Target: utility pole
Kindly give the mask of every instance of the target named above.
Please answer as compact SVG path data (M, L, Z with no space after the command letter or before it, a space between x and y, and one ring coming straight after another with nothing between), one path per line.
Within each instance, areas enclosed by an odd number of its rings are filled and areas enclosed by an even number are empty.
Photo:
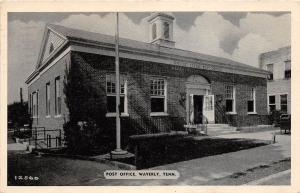
M113 159L125 157L127 153L128 152L121 149L121 131L120 114L121 116L120 107L120 81L119 62L119 15L117 11L116 16L116 25L115 44L115 53L116 53L115 58L115 62L116 82L116 148L115 150L111 152L111 156Z
M23 106L23 97L22 88L20 88L20 102Z

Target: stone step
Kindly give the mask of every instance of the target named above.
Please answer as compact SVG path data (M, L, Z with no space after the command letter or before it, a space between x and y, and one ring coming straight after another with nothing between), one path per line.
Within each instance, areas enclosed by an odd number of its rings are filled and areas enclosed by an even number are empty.
M230 126L227 124L207 124L208 125L206 126L217 127Z
M225 127L213 127L207 126L208 129L217 130L235 130L238 128L229 126Z
M207 134L210 135L222 135L227 134L238 133L237 128L235 127L230 126L227 124L207 124Z

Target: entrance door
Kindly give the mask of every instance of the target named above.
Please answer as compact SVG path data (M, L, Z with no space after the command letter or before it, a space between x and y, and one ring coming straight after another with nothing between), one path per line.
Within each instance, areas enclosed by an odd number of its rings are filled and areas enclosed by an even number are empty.
M215 121L214 117L215 117L214 99L214 95L205 95L204 97L203 114L207 119L208 123L214 123Z
M194 124L202 124L203 106L203 96L201 95L195 95L193 96L194 108Z

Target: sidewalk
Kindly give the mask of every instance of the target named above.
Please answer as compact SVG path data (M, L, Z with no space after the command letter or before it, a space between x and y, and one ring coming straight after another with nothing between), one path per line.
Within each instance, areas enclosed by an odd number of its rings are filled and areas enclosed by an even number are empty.
M208 181L219 178L225 177L229 175L262 165L268 165L274 162L282 160L290 157L290 135L279 135L276 137L277 143L259 147L235 152L212 156L180 162L170 164L151 168L154 170L176 170L180 173L180 177L175 180L153 180L149 181L137 180L134 181L130 180L117 180L109 182L110 181L93 181L90 185L94 184L95 185L103 184L107 185L111 183L114 185L205 185ZM245 133L233 134L231 135L217 136L223 138L248 138L255 139L270 140L273 131L265 131L267 132Z
M246 184L244 185L271 185L269 184L276 185L286 185L292 183L290 182L291 178L291 170L285 170L287 171L280 172L266 177Z

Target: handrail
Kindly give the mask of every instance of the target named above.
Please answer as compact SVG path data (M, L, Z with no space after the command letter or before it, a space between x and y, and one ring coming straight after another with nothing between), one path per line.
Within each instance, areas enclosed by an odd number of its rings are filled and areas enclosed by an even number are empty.
M221 106L217 105L215 105L215 110L219 112L219 113L223 116L221 117L225 119L225 123L228 124L230 122L228 118L228 116L226 116L226 112Z

